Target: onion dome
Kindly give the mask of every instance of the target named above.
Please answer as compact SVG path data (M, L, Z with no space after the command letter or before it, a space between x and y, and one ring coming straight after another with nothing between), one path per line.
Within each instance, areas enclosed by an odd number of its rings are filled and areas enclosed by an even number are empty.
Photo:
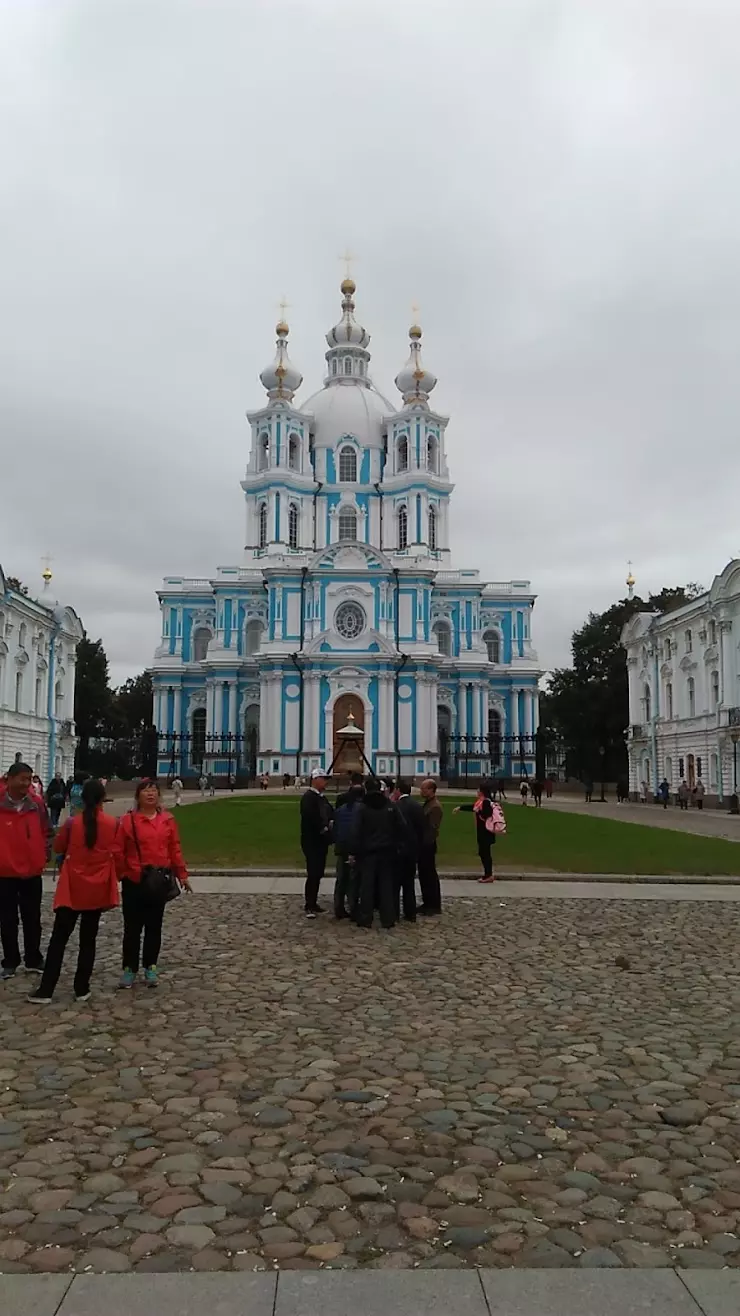
M356 322L354 316L355 304L353 298L356 289L356 285L353 279L347 277L341 282L342 302L342 318L326 335L326 340L330 349L346 346L351 346L366 349L370 342L370 336L364 328Z
M417 325L412 325L409 331L410 343L410 352L408 360L395 379L396 386L402 394L404 403L408 406L429 406L429 395L437 383L437 377L425 368L421 359L421 347L422 329Z
M288 323L281 319L276 326L277 341L274 361L260 373L260 379L271 400L283 400L290 403L302 382L302 374L290 361L287 348L287 340L289 329Z

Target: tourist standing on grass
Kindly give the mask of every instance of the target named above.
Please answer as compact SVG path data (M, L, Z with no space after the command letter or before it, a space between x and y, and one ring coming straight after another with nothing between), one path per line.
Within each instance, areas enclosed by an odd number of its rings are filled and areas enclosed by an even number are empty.
M95 960L98 929L102 913L119 905L119 895L116 866L118 822L103 812L105 789L103 782L91 779L83 785L81 813L66 822L54 840L54 850L64 857L54 897L55 920L39 988L27 998L40 1003L50 1003L60 975L67 944L79 918L80 923L78 959L74 982L74 994L77 1001L87 1001L90 993L90 982Z
M337 919L356 918L359 891L358 875L353 843L358 807L364 797L363 775L353 772L349 789L337 798L332 830L336 859L336 877L334 891L334 914Z
M142 870L151 867L171 871L187 893L191 890L176 823L172 814L162 809L159 785L155 779L145 778L136 787L134 809L121 819L119 827L118 872L121 877L121 889L123 920L122 973L120 987L126 989L133 987L141 963L147 987L156 987L158 982L158 962L161 944L165 902L150 898L142 884Z
M395 887L398 858L406 845L406 826L396 804L391 801L378 778L370 777L366 785L364 800L358 805L356 823L353 828L354 855L359 865L359 897L356 925L367 929L372 926L374 911L377 905L383 929L390 930L395 924L397 915Z
M490 883L494 881L492 857L492 848L496 840L496 834L505 831L504 815L500 805L492 801L492 791L489 783L485 781L480 783L476 799L472 804L458 805L452 813L467 812L474 812L476 823L476 834L478 854L483 867L483 874L478 880L482 883Z
M424 845L427 829L427 824L422 804L412 796L410 782L404 779L398 779L399 798L396 805L406 825L406 833L397 866L395 895L397 920L401 915L402 905L404 921L416 922L417 914L415 883L418 860Z
M50 853L51 826L45 802L31 794L32 769L26 764L18 760L7 770L6 787L0 798L0 939L3 953L1 979L12 979L21 963L18 934L19 917L23 928L24 962L27 971L37 973L42 971L44 963L41 951L41 920L42 874Z
M300 807L300 843L306 862L306 880L304 890L304 909L306 917L313 919L323 911L318 904L318 897L321 880L324 876L329 845L331 840L333 809L325 795L327 780L325 769L316 767L311 771L311 785L302 797Z
M441 914L441 889L436 864L437 847L443 816L443 810L437 796L437 784L432 778L422 781L420 789L425 821L425 833L418 860L418 869L422 903L417 913L427 916L435 916Z

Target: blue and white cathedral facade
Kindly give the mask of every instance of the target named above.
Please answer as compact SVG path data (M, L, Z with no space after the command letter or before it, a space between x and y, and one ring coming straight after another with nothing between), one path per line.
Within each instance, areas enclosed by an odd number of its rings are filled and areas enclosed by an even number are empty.
M299 405L294 399L303 379L288 357L288 324L278 323L276 356L260 377L268 395L262 407L248 414L252 446L243 480L247 529L243 562L202 579L166 578L159 592L163 632L153 663L155 724L160 736L159 772L192 775L204 764L212 773L306 774L315 766L330 767L342 742L337 734L351 719L363 733L364 755L378 774L440 775L454 745L456 758L465 750L468 773L532 771L538 716L538 660L531 641L532 592L528 581L484 583L476 570L455 570L450 563L449 522L450 481L446 445L447 420L429 401L437 380L421 361L421 329L411 327L409 359L395 380L402 402L397 408L377 390L370 375L369 333L355 320L355 283L343 280L341 319L328 333L324 387ZM335 770L355 766L348 745Z

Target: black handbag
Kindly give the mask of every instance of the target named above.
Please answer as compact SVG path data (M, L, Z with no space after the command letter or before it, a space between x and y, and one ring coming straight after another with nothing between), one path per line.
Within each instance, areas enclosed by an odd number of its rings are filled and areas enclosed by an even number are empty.
M145 898L150 903L163 905L177 898L181 895L182 888L173 870L169 868L143 864L139 840L135 820L135 813L131 812L133 836L141 869L140 887Z

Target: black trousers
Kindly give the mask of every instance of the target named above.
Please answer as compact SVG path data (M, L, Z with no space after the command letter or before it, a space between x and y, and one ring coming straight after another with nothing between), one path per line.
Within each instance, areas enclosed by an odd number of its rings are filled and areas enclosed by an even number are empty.
M485 837L478 836L478 852L483 868L483 876L489 877L493 874L492 853L492 849L495 839L493 834L487 833Z
M74 994L80 996L88 993L95 960L97 935L102 910L88 910L80 912L64 907L57 909L39 989L43 995L53 995L61 970L67 944L79 917L80 924L78 957L74 981Z
M387 851L364 856L360 862L359 905L356 922L361 926L370 927L373 921L374 910L377 904L382 926L387 929L393 927L396 921L395 868L395 856Z
M356 917L358 898L358 875L357 864L345 856L337 855L336 864L336 877L334 891L334 913L337 918L348 917Z
M145 969L157 965L161 947L162 929L165 905L149 901L142 891L141 885L124 878L121 883L122 911L124 924L122 954L122 967L137 973L141 963Z
M307 875L304 890L304 904L306 911L316 910L320 885L325 872L328 850L328 842L314 843L305 841L301 844L306 863L306 869Z
M420 852L418 861L419 879L423 907L433 912L437 913L441 911L441 896L440 883L436 867L436 859L437 847L436 842L431 845L423 847Z
M21 964L19 944L19 917L23 928L24 962L27 968L42 968L44 960L41 951L41 915L42 879L40 875L26 878L0 877L0 938L3 953L2 964L3 969L16 970Z
M401 856L396 863L395 880L395 893L396 917L400 918L402 902L404 919L411 922L416 920L417 910L415 886L416 872L416 857Z

